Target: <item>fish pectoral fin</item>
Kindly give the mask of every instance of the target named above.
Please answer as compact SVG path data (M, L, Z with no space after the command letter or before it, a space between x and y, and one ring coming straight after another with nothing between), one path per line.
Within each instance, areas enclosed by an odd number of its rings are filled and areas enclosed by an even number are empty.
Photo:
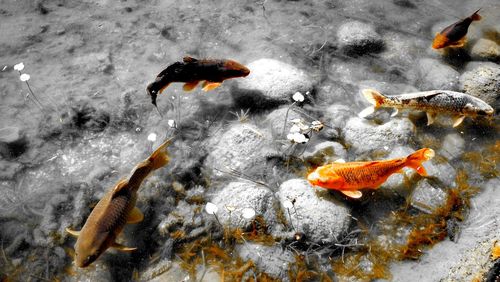
M350 191L352 190L338 190L342 193L347 196L351 198L353 198L357 199L362 197L362 192L358 190Z
M453 127L456 127L460 125L463 121L465 117L466 116L460 116L458 117L454 120Z
M358 113L358 117L363 118L365 118L370 115L374 113L375 112L375 108L374 106L370 106L364 109L360 112Z
M192 82L188 82L184 84L183 89L185 91L191 91L198 85L199 81L190 81Z
M211 82L205 81L203 85L203 86L202 90L205 91L209 91L215 89L221 85L223 83L219 82Z
M428 126L434 123L435 118L437 114L432 112L426 112L427 118L427 126Z
M390 116L393 117L395 117L397 114L398 116L399 110L395 108L391 114Z
M80 231L76 231L69 228L65 228L65 231L72 236L76 237L77 238L79 237L80 233Z
M138 249L135 247L128 247L115 242L110 246L113 248L123 252L132 252Z
M143 221L144 217L143 213L136 207L134 207L130 213L128 215L126 221L127 224L134 224Z

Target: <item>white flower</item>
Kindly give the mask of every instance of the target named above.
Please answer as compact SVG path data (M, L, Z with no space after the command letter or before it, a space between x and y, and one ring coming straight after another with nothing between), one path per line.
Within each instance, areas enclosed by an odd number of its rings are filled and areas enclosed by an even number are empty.
M312 129L316 131L318 131L322 130L324 126L321 122L316 120L311 123L311 129Z
M14 65L14 70L21 71L24 69L24 65L21 61L21 63Z
M294 124L291 128L290 131L290 133L299 132L306 132L309 130L309 126L305 124L303 120L301 119L294 119L290 121Z
M304 101L304 97L300 92L296 92L292 97L295 102L302 102Z
M167 122L170 127L174 127L175 125L175 120L171 119L169 119L168 122Z
M295 143L305 143L309 140L304 134L298 133L291 133L287 135L287 139Z
M214 204L210 202L207 202L205 209L208 214L216 214L218 210L217 206Z
M150 142L155 142L157 138L157 134L155 133L150 133L147 138Z
M226 206L228 205L225 206L226 208L229 212L233 212L236 208L235 206Z
M291 201L287 200L286 200L283 202L283 206L287 209L291 209L293 207L293 203Z
M254 209L252 208L244 208L242 211L242 216L246 219L252 219L255 215L256 214Z
M21 74L20 76L20 80L24 82L29 80L30 79L30 75L28 74Z
M300 127L298 125L294 124L294 126L293 124L289 131L291 133L295 133L300 132Z

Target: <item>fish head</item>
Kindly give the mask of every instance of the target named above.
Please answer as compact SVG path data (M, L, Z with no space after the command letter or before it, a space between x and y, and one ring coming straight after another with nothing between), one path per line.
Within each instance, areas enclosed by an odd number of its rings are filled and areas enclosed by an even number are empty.
M248 68L241 64L235 61L231 60L228 60L224 62L224 64L223 71L225 75L225 77L229 78L244 77L248 76L250 74L250 70Z
M463 110L465 114L472 116L488 118L490 119L492 118L494 113L494 109L489 105L481 100L479 101L472 101L472 103L468 103L465 105Z
M318 168L307 176L307 179L311 185L318 186L325 188L334 189L342 186L342 178L336 174L326 173L322 167L321 167L319 168Z
M107 248L104 243L106 238L105 234L96 234L93 236L85 236L85 234L81 234L75 245L75 262L78 267L84 268L88 266L96 260Z
M433 49L440 49L445 47L448 46L448 42L449 40L447 36L440 33L437 33L433 41L432 46Z

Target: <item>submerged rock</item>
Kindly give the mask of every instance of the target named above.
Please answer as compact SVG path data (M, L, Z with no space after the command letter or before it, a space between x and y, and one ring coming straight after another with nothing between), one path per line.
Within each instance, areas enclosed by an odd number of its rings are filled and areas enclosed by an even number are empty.
M320 143L309 149L304 152L303 156L304 160L314 166L318 166L326 164L334 161L338 159L347 159L347 152L345 148L339 143L330 141L326 141L321 143Z
M380 152L389 152L397 145L405 145L412 139L415 131L415 127L409 119L405 118L395 118L382 125L376 125L369 121L355 117L348 120L344 129L343 136L347 144L351 146L350 151L351 151L358 156L364 154L375 151Z
M435 212L440 208L444 207L447 203L448 195L444 190L431 183L428 179L423 179L419 181L411 195L410 204L415 208L421 211L426 213L431 214Z
M0 160L0 180L12 180L15 176L16 174L22 170L22 166L20 163L7 161L3 160Z
M444 138L441 149L438 152L449 160L451 160L455 159L459 157L464 153L465 145L465 141L462 137L462 136L456 133L451 133L447 135Z
M461 87L464 92L479 98L489 104L496 109L500 108L500 66L488 63L489 64L479 65L468 71L464 72L460 78Z
M376 32L374 26L363 22L355 21L350 21L345 23L340 26L337 32L337 37L339 44L341 50L348 55L362 55L368 53L376 53L381 51L384 47L384 43L381 36Z
M3 127L5 128L0 129L0 156L6 159L12 159L17 157L23 154L27 150L28 146L28 141L25 134L21 128L13 126Z
M213 148L209 149L210 152L204 163L205 168L211 171L211 176L217 178L229 177L227 173L233 171L243 172L247 175L253 176L261 174L266 167L262 164L266 161L266 157L270 151L271 139L266 131L263 131L254 125L249 123L233 124L221 137L217 136L216 144Z
M475 43L470 52L471 52L471 57L475 60L484 60L499 61L500 59L500 46L494 41L488 39L482 38Z
M313 91L313 82L307 73L289 64L273 59L260 59L247 65L251 72L249 76L243 79L237 80L237 86L233 88L231 92L236 104L245 107L253 107L260 110L260 109L272 107L282 104L288 103L292 101L292 95L299 91L303 94Z
M323 122L326 126L325 127L320 134L328 138L339 138L341 135L341 133L349 119L356 116L356 114L350 107L340 104L333 104L326 109L322 118Z
M458 81L460 74L456 70L449 66L444 64L438 60L434 59L426 58L419 61L417 67L417 71L419 75L421 90L431 90L435 89L444 90L458 90Z
M282 247L278 245L267 246L248 242L241 245L237 245L236 250L241 258L244 260L252 260L259 270L275 278L284 279L288 276L289 265L295 262L294 254L286 249L282 249Z
M275 205L276 201L272 192L267 188L251 182L231 182L225 187L217 192L216 196L212 199L212 203L218 207L217 216L221 224L225 226L227 225L232 228L238 228L247 229L251 224L254 217L250 218L246 218L243 214L246 209L253 209L255 212L255 216L262 216L269 228L274 229L277 225L277 217L275 209Z
M351 220L350 209L326 192L319 195L313 187L304 179L291 179L281 184L278 194L279 200L289 225L293 227L296 232L301 232L305 234L306 240L318 243L335 243L340 241L342 235L347 233ZM286 202L294 202L292 208L286 209Z

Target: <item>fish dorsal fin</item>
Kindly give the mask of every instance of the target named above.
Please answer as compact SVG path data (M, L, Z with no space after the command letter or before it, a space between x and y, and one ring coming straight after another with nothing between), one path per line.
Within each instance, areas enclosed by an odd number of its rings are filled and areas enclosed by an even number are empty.
M128 181L127 179L121 179L115 186L113 189L112 194L113 196L120 192L123 189L127 187Z
M65 229L67 233L74 237L78 238L80 234L80 231L76 231L69 228L67 228Z
M186 63L193 63L198 61L198 60L194 58L189 56L185 56L184 58L183 56L183 62Z
M463 121L465 117L466 116L460 116L456 118L454 122L453 127L456 127L460 125Z
M115 242L110 246L113 248L123 252L132 252L136 250L138 249L134 247L128 247L120 244L116 242Z
M351 198L353 198L357 199L362 197L362 192L358 190L350 191L352 190L340 190L340 192L347 196Z
M127 224L134 224L140 222L144 219L144 216L142 212L136 207L134 207L130 212L127 217L126 220Z

